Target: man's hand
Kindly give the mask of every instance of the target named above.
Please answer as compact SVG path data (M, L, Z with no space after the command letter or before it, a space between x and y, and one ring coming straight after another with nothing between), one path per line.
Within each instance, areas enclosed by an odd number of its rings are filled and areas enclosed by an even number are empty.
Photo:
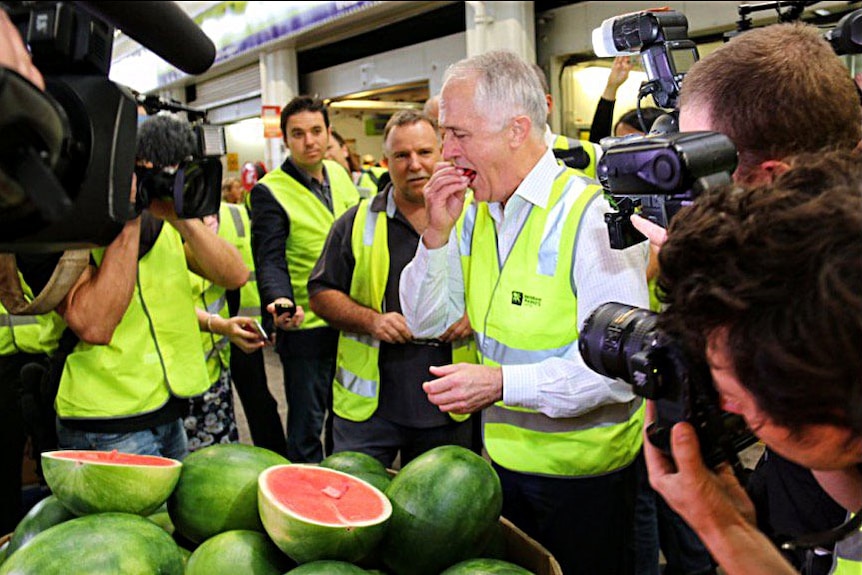
M651 246L655 252L659 250L667 238L667 230L645 218L634 213L630 218L632 225L649 239Z
M666 456L645 438L644 443L644 454L651 485L677 513L698 532L720 529L724 526L746 522L755 525L755 511L751 501L728 465L722 464L714 472L705 467L694 428L689 423L677 423L671 431L671 447L673 458ZM651 419L652 408L649 408L647 419Z
M466 311L461 319L454 323L441 335L439 339L445 342L451 342L467 338L473 335L473 331L470 322L466 313Z
M378 340L390 343L406 343L413 339L413 336L406 324L406 320L402 314L393 312L382 314L378 314L374 317L371 329L371 335Z
M447 244L450 233L463 209L465 193L471 179L464 175L462 170L447 162L436 163L434 172L424 188L425 205L428 222L426 229L423 235L423 242L428 249L435 249Z
M285 331L297 328L301 325L304 320L304 310L301 306L297 306L293 316L288 313L277 314L275 306L277 304L293 305L293 302L287 298L278 298L266 306L267 311L272 314L275 326L279 329L285 330Z
M627 79L632 68L630 56L627 55L623 56L616 56L613 63L602 98L609 101L614 101L616 98L616 94L619 88Z
M268 340L262 340L255 327L253 318L241 316L227 318L222 333L227 336L231 342L247 354L253 353L268 344Z
M44 80L40 72L33 64L32 59L17 29L5 11L0 8L0 66L13 70L31 82L41 90L45 89Z
M503 386L502 368L463 363L438 367L430 367L430 372L439 378L423 383L423 389L427 395L430 402L438 406L441 411L459 414L473 413L501 399Z

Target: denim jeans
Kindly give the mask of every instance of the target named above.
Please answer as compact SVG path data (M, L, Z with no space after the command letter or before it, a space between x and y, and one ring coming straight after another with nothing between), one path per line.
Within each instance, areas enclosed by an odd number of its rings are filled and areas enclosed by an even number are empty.
M187 437L181 419L155 427L138 431L122 433L105 433L84 431L70 428L66 426L58 419L57 426L59 445L61 449L116 451L141 455L152 455L165 457L181 460L188 454L187 447Z

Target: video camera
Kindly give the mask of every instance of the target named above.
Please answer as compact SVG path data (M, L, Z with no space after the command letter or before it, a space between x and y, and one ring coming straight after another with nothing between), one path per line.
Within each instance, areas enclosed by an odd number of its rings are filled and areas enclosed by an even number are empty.
M726 460L739 470L738 453L756 442L756 437L749 431L741 417L722 411L705 359L694 361L676 341L656 327L657 313L619 303L611 302L600 306L589 316L579 335L579 350L586 364L595 371L608 377L619 378L631 385L635 394L655 401L656 419L647 429L647 436L652 444L666 453L670 453L670 431L677 422L691 423L697 433L704 461L712 468Z
M655 9L617 16L606 20L591 33L594 53L599 57L640 54L648 80L641 85L638 97L638 107L642 99L651 93L656 104L662 108L676 108L683 76L700 57L695 43L688 38L688 20L682 13L667 9Z
M2 5L30 48L33 61L45 78L45 93L14 72L0 67L0 252L51 252L109 244L132 215L130 197L137 131L137 101L131 91L108 80L115 26L186 73L201 74L212 65L216 47L174 2L6 2Z
M727 136L716 132L686 132L669 134L632 135L620 138L604 138L601 143L604 153L597 166L597 177L618 211L604 215L608 226L611 248L624 249L647 239L630 223L630 216L636 213L665 228L676 213L704 192L732 182L731 175L737 166L737 153L734 145Z

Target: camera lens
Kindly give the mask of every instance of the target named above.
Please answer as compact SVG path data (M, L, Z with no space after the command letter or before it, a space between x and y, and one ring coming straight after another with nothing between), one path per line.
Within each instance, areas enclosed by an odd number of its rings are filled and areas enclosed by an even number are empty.
M634 385L631 363L632 358L640 352L650 347L657 337L655 329L657 315L648 310L610 301L596 308L584 324L579 336L579 351L586 364L595 371L608 377L619 378Z

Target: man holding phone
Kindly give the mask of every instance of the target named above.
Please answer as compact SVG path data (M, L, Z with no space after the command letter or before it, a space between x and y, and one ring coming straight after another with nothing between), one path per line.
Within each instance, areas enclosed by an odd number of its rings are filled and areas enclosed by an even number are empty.
M319 462L324 456L320 438L326 412L331 403L331 387L335 371L335 358L338 333L309 309L307 286L308 277L323 248L328 231L336 219L360 199L349 175L336 163L324 159L330 135L328 113L321 100L299 95L287 104L281 113L281 130L290 155L280 167L267 173L251 191L252 243L257 265L257 280L262 302L276 328L276 348L282 362L288 407L287 426L287 457L294 462Z

